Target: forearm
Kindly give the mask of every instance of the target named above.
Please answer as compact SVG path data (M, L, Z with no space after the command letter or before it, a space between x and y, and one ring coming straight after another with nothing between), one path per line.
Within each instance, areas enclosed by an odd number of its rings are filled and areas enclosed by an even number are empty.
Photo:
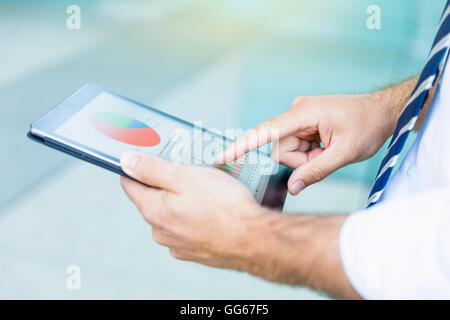
M391 131L390 134L392 135L395 129L398 118L406 105L415 86L419 78L419 74L400 83L366 95L369 101L378 109L386 115L386 119L390 124ZM430 91L426 101L419 114L419 117L413 130L419 130L426 114L435 91L437 85L437 81L435 85Z
M339 231L346 217L342 215L337 216L287 215L271 214L266 215L259 222L254 231L258 233L255 254L247 271L271 281L289 284L305 286L324 291L333 296L345 298L359 298L347 279L341 263L339 251Z

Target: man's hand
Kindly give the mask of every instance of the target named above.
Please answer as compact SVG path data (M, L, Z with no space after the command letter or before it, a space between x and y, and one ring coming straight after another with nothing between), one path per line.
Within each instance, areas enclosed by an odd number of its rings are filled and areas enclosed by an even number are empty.
M224 163L232 161L240 157L246 152L253 150L273 140L272 158L289 167L295 169L288 182L288 187L291 194L296 195L304 188L321 180L338 169L349 164L365 160L374 155L394 131L398 117L411 91L416 80L411 79L395 87L371 94L361 95L344 95L313 97L299 97L295 99L290 110L261 124L233 143L221 154L217 158L217 163ZM270 133L274 131L278 131L278 136Z
M121 182L123 188L128 196L135 204L145 219L152 227L153 238L156 242L169 248L171 255L178 259L194 261L211 266L236 269L240 270L245 268L243 260L256 253L254 243L259 239L249 239L249 229L258 223L262 214L263 210L256 202L247 188L235 179L219 170L171 163L159 158L135 152L128 152L121 159L122 168L128 175L148 185L157 188L150 188L139 183L122 177Z
M178 259L192 261L215 267L228 268L247 272L272 281L300 285L307 285L327 292L337 296L352 298L358 297L346 278L340 259L338 243L338 235L345 216L288 216L260 207L246 187L235 179L219 170L171 163L156 157L130 151L121 158L122 169L130 176L149 186L121 177L122 186L129 198L133 201L148 223L152 226L153 238L157 243L169 247L171 255Z

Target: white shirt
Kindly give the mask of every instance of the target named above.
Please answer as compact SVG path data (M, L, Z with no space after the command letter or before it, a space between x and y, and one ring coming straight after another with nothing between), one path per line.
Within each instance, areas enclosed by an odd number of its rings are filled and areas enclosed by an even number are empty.
M387 185L381 202L367 210L356 212L347 218L340 232L340 247L341 257L345 272L356 291L364 298L371 299L429 299L450 298L450 71L447 63L440 80L436 92L417 138L397 172L393 175Z

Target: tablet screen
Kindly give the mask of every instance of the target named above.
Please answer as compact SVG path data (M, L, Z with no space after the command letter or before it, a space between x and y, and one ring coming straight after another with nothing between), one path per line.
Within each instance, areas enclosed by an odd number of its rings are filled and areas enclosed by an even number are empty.
M124 152L132 150L138 151L161 157L172 162L188 164L195 164L219 169L242 181L252 192L257 200L261 200L265 193L270 175L276 172L277 166L266 154L253 152L232 163L224 165L216 165L214 160L217 153L223 150L228 142L223 136L213 133L145 107L107 92L102 92L55 129L55 133L72 141L110 156L118 161Z

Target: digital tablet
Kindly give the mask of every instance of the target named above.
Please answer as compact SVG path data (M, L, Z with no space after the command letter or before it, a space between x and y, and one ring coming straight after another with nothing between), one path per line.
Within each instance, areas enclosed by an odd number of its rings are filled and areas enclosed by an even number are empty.
M114 93L94 84L87 84L72 95L31 124L28 136L38 142L127 177L120 167L120 158L123 153L133 150L157 156L175 162L216 168L234 177L245 185L252 193L255 199L264 206L272 208L282 209L287 193L287 180L292 170L276 163L266 153L256 150L231 163L222 165L215 164L215 156L232 142L216 131L208 130L153 108Z

